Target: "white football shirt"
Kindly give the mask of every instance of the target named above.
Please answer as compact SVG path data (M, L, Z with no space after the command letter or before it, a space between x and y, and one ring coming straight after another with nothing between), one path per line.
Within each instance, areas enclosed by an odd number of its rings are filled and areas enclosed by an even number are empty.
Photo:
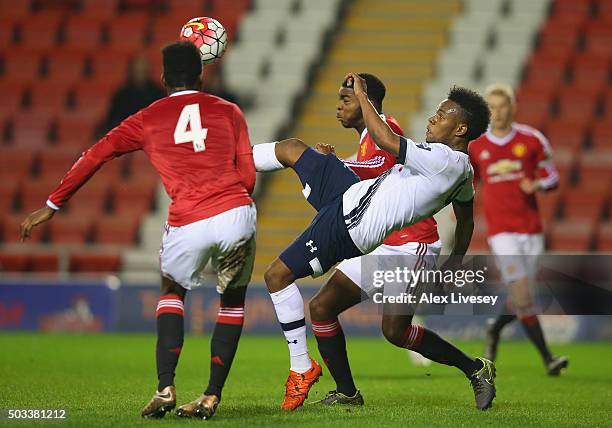
M364 180L353 185L343 194L343 208L344 220L348 231L356 246L365 254L376 248L392 232L403 228L431 216L453 201L468 202L473 199L473 170L467 154L452 149L441 143L420 143L401 137L400 146L399 163L382 175L374 179Z

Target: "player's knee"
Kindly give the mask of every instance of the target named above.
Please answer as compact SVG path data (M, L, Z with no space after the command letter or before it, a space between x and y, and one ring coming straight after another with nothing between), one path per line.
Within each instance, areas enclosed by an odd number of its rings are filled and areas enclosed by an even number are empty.
M264 280L265 282L268 286L278 280L278 274L272 265L270 266L268 266L268 267L264 273Z
M308 146L301 140L297 138L290 138L285 140L284 141L284 142L290 150L304 150L308 148Z
M319 321L324 321L333 317L330 315L329 310L323 299L317 295L312 298L309 302L309 309L312 320Z
M264 280L270 292L275 292L281 290L291 283L287 278L283 270L279 268L277 264L273 263L266 270L264 274Z
M309 148L304 142L299 139L295 138L290 138L282 141L277 144L275 153L277 158L283 165L287 166L292 167L306 150Z
M391 343L396 346L400 347L404 347L404 341L405 329L400 327L400 326L393 323L383 323L382 330L384 337Z
M161 291L160 294L165 296L166 295L177 295L183 301L186 293L186 290L176 282L168 279L169 278L162 277Z

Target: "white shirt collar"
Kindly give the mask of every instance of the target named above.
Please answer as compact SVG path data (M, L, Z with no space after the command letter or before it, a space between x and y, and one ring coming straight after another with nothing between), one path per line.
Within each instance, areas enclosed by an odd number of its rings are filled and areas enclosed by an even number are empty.
M486 133L487 139L493 143L500 146L506 145L509 142L514 138L517 132L517 130L514 123L511 126L511 130L508 134L503 137L498 137L493 134L490 130L490 128L488 129Z
M360 144L362 143L365 137L368 132L367 128L364 128L364 129L361 134L360 139Z
M199 92L200 91L192 90L183 90L181 91L175 92L169 95L170 97L175 96L187 94L191 94Z

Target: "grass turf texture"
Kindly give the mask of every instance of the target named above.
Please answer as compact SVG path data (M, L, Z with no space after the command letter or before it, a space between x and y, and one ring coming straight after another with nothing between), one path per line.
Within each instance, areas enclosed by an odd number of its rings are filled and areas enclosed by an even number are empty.
M279 410L288 368L288 355L282 336L243 336L225 391L222 404L212 421L183 420L170 413L161 421L140 419L139 412L153 394L156 384L154 353L155 337L146 335L54 335L1 333L0 337L1 409L16 408L67 409L69 417L66 421L15 422L15 426L40 425L67 426L190 426L201 423L223 426L314 426L319 427L410 426L609 426L612 412L612 345L604 343L584 343L553 346L555 353L571 356L571 365L561 378L548 378L533 347L528 342L502 342L498 364L497 395L493 408L485 412L476 411L472 392L468 382L457 369L435 364L426 369L412 366L405 351L392 347L379 338L347 338L354 376L367 404L362 408L305 406L290 414ZM176 377L178 405L192 400L200 394L208 378L209 338L187 336ZM334 386L331 377L324 367L324 377L313 387L308 402L321 397ZM461 348L475 356L482 351L480 342L459 342ZM313 353L320 361L315 342L310 342ZM7 426L6 418L0 425Z

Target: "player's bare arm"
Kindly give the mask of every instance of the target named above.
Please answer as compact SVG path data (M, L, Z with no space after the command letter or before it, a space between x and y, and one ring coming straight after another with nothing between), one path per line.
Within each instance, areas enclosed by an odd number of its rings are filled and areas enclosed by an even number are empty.
M452 204L457 221L454 238L454 245L449 258L445 262L440 269L445 270L449 270L460 269L463 257L467 251L470 243L474 227L473 214L473 201L462 203L455 201ZM453 284L450 283L443 286L448 293L452 288Z
M462 256L466 253L470 243L474 227L473 210L473 201L466 202L466 203L454 201L452 204L457 221L455 232L454 245L451 255L456 256Z
M370 134L378 146L384 150L397 155L400 150L400 136L394 132L389 126L381 117L367 96L367 89L365 80L355 73L349 73L345 78L349 87L352 86L356 96L359 101L366 126Z
M23 242L30 237L32 229L37 226L50 220L55 215L55 210L45 205L44 207L29 214L27 218L23 221L20 227L20 232L21 242Z

